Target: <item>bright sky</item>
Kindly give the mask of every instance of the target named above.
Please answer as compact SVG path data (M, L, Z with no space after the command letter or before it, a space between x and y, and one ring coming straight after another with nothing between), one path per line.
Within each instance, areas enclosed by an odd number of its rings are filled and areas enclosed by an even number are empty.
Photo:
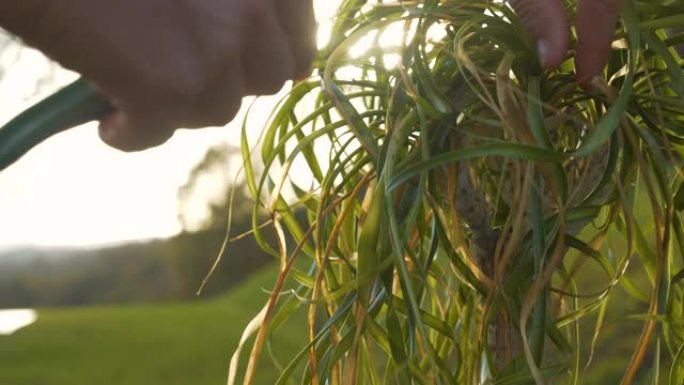
M222 141L239 144L240 117L226 127L179 132L165 145L141 153L125 154L107 147L99 141L95 124L89 124L56 136L40 145L12 166L0 173L0 249L30 245L53 246L83 246L117 243L130 240L171 236L181 230L177 217L177 189L186 181L189 171L201 159L208 148ZM0 80L0 125L33 103L74 79L76 75L57 68L49 63L36 51L23 48L20 52L12 51L2 59L13 63ZM317 12L322 30L333 14L338 0L316 0ZM261 109L265 113L255 113L250 124L257 133L274 100L264 98ZM43 81L50 73L54 81Z

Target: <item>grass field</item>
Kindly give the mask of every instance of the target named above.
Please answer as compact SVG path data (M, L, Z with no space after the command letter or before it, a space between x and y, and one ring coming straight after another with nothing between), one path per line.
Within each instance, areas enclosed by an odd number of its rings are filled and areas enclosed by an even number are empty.
M227 295L213 299L194 303L145 306L99 307L38 310L38 322L10 336L0 338L0 385L77 385L81 384L128 385L225 384L229 360L246 324L261 309L267 296L264 290L272 287L275 270L270 268L257 274ZM293 325L303 325L304 319L295 317L292 323L286 325L278 344L278 352L291 356L304 338L304 329ZM257 384L270 385L275 382L276 372L267 358L260 362Z
M275 269L270 268L256 274L226 295L209 300L190 303L165 305L48 309L38 310L39 321L11 336L0 336L0 385L172 385L189 384L196 385L225 384L229 360L245 326L264 304L274 279ZM592 368L585 372L581 383L586 385L618 383L639 332L640 323L609 316ZM280 330L274 345L281 363L285 363L304 345L306 320L302 314L296 314ZM255 385L272 385L277 377L277 372L265 353L258 368ZM618 292L611 304L609 314L624 313L620 309L635 303L618 287ZM649 377L651 363L646 363L644 376ZM650 380L643 378L638 384L652 384ZM247 359L243 353L242 364ZM592 335L585 335L586 342ZM584 360L588 352L583 351Z

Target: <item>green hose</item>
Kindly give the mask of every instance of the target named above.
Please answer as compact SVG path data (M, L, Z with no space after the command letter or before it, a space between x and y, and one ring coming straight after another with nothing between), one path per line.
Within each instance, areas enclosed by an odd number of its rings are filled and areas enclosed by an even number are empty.
M89 83L81 78L21 113L0 129L0 170L4 169L13 163L42 141L58 133L68 129L95 120L99 120L116 110L111 103Z

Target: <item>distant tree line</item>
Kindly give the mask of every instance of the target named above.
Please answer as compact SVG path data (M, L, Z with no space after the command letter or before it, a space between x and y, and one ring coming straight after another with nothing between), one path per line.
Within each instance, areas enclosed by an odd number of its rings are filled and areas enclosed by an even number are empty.
M88 305L90 304L190 300L198 298L196 292L215 261L225 237L228 214L228 179L223 171L229 168L235 149L227 146L219 146L209 151L204 159L189 175L188 181L179 191L179 216L187 230L172 238L123 245L92 250L72 249L48 249L20 250L0 256L0 308ZM249 234L230 244L229 252L223 258L199 298L222 293L273 259L259 248ZM248 233L251 228L252 200L247 197L245 187L238 181L234 194L231 236ZM220 192L209 199L197 191L199 182L208 178L221 181L217 184ZM206 205L204 218L189 221L186 207ZM190 205L191 200L200 201Z

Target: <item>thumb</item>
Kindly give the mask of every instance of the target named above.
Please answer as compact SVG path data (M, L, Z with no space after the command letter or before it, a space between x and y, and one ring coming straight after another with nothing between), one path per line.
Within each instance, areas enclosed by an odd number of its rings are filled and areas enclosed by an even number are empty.
M566 54L568 48L569 32L569 26L566 13L561 0L511 0L510 3L525 28L532 38L536 39L541 65L546 68L555 68L562 62Z

